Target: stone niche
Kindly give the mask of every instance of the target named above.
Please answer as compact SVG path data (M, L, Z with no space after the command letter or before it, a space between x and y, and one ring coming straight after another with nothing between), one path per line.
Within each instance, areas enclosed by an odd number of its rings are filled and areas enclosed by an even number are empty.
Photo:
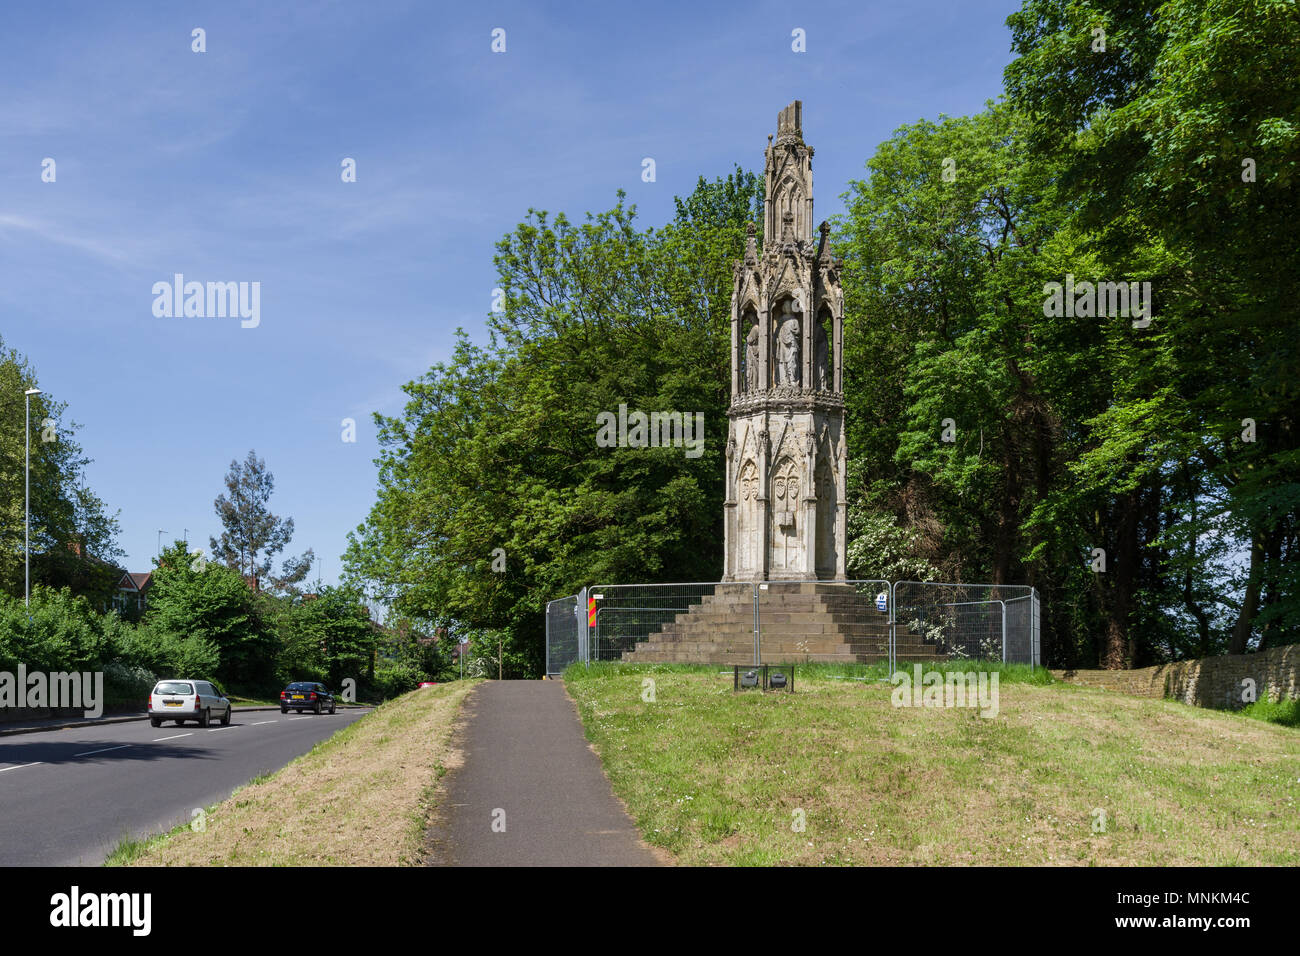
M734 263L731 305L731 398L726 462L725 545L724 581L834 580L846 577L844 408L842 389L843 296L840 281L841 261L831 255L826 222L813 234L812 149L802 139L802 102L795 101L780 112L775 143L770 136L765 157L766 194L763 249L759 251L754 224L750 223L744 258Z

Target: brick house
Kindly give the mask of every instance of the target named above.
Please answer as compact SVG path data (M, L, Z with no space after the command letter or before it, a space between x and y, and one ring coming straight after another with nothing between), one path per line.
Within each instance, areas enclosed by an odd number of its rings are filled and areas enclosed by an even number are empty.
M113 602L119 613L130 611L136 613L142 613L147 609L148 593L152 583L152 572L135 573L131 572L124 572L118 584L118 592Z

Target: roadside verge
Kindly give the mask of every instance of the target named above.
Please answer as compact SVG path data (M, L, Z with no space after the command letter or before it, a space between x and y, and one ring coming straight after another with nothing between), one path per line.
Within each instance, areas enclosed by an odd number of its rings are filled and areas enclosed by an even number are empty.
M466 693L478 682L466 680L412 692L384 704L271 775L257 779L205 813L197 823L145 841L124 843L110 856L107 865L179 866L320 865L377 866L418 865L449 747L450 730Z

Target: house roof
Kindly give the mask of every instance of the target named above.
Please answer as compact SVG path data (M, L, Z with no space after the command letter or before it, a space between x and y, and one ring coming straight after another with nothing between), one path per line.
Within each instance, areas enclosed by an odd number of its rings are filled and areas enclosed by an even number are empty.
M151 582L152 572L144 572L140 573L126 572L119 583L118 589L142 592L148 588Z
M74 540L66 543L68 550L82 561L118 571L121 574L126 574L125 570L113 563L86 551L82 542Z

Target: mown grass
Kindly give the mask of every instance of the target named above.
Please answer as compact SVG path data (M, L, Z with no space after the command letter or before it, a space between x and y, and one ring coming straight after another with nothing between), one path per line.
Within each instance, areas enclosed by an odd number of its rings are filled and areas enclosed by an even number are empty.
M382 866L419 864L423 858L425 832L437 805L438 785L448 759L450 730L465 695L476 682L467 680L415 691L389 701L319 744L278 771L257 777L221 803L208 809L200 831L185 823L166 833L141 840L124 839L107 858L106 865L204 866L209 865L333 865Z
M564 679L617 794L624 800L646 839L687 864L995 864L1200 865L1300 863L1300 736L1294 730L1168 701L1152 701L1048 682L1040 673L999 668L999 714L987 719L971 708L893 707L888 681L834 679L869 675L798 666L795 693L733 692L730 667L612 664L570 668Z

